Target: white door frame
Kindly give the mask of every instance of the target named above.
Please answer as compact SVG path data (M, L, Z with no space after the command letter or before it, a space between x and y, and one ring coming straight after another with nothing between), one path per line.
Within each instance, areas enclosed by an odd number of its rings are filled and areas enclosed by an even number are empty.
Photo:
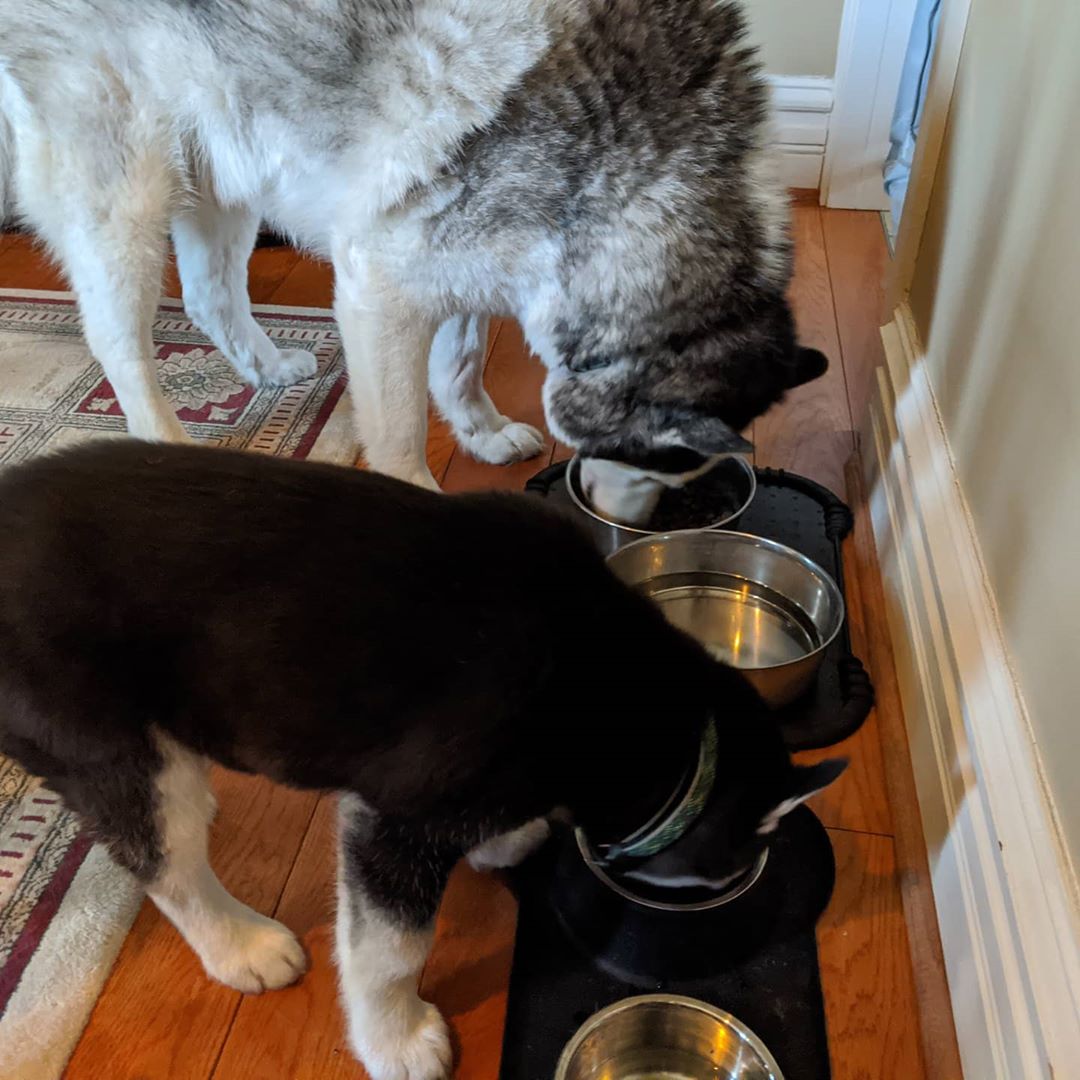
M883 166L889 150L889 136L917 0L846 0L841 23L835 83L835 99L829 127L820 193L821 205L843 209L884 210L890 206L883 185Z
M945 0L941 8L933 59L927 86L913 163L887 285L887 319L904 302L909 291L922 238L940 157L971 8L972 0Z

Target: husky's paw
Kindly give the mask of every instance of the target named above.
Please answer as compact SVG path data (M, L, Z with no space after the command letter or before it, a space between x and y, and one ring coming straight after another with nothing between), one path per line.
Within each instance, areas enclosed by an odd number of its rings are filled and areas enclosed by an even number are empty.
M205 969L212 978L245 993L254 994L291 985L307 970L307 957L301 944L292 932L282 924L253 912L229 920L228 927L221 926L219 940L201 953Z
M451 1072L452 1052L447 1027L437 1007L425 1002L420 1002L413 1024L394 1039L385 1032L370 1032L364 1037L354 1038L354 1050L374 1080L448 1080Z
M267 361L261 361L259 365L259 380L261 384L275 386L288 386L313 376L317 370L317 359L313 353L302 349L286 349L278 351L275 357Z
M497 869L506 869L516 866L546 842L551 833L550 824L543 818L534 820L511 832L491 838L470 851L467 856L467 860L474 869L482 872Z
M476 432L458 437L471 456L482 462L495 465L506 465L532 458L540 454L545 444L544 436L536 428L524 423L504 420L504 425L500 429Z

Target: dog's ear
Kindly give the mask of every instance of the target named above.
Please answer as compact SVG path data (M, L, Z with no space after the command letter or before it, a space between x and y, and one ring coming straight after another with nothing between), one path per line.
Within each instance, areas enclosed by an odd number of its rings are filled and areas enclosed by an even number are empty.
M719 418L693 412L679 419L675 440L680 445L706 457L711 457L722 454L749 453L753 451L753 444Z
M776 831L782 818L787 814L835 781L844 771L849 763L846 759L829 759L813 766L795 766L794 771L794 784L790 795L763 817L757 831L759 835L767 835Z
M829 366L828 358L823 353L816 349L804 347L796 347L794 381L790 383L789 390L810 382L825 374Z

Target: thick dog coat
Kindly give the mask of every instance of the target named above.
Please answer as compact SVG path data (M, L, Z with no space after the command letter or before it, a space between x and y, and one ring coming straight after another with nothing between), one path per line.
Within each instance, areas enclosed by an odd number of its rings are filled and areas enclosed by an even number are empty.
M304 951L287 928L248 909L225 891L207 863L207 828L214 809L206 772L211 761L299 787L341 792L338 959L351 1044L376 1080L435 1080L449 1074L449 1043L439 1013L416 996L437 905L452 865L469 852L477 865L508 865L547 835L542 816L564 807L597 843L617 843L654 818L696 758L706 723L714 723L725 766L700 819L683 840L637 867L650 880L676 884L725 879L753 862L781 814L836 772L792 767L774 721L742 678L669 625L652 604L620 583L574 526L525 495L442 496L375 474L224 451L122 440L44 458L0 473L0 749L45 778L134 874L199 955L209 975L249 993L288 984L305 969Z
M484 461L502 463L533 455L543 444L537 431L500 415L481 385L489 315L515 315L548 370L543 399L552 432L588 457L622 462L648 474L654 488L746 444L737 433L793 386L822 373L824 357L797 347L785 293L791 270L785 191L773 176L765 146L768 93L733 3L705 0L321 0L300 5L282 0L5 0L0 7L0 204L13 203L61 259L78 297L88 343L110 378L133 435L179 441L183 433L154 379L150 330L170 230L189 315L252 383L288 384L313 373L310 354L276 349L253 319L247 302L245 265L261 217L334 263L336 300L359 430L373 469L434 487L424 456L428 387L465 448ZM600 506L619 515L617 485L596 483Z

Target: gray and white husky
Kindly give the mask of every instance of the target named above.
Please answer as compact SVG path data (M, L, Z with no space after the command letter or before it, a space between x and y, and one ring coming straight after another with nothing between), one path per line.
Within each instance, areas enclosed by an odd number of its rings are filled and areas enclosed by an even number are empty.
M647 514L662 484L676 485L723 453L747 448L738 432L790 388L822 373L824 357L797 347L784 293L792 270L784 191L771 175L766 147L767 92L734 4L712 0L193 0L5 0L0 6L0 211L16 209L58 256L78 297L87 341L112 383L134 436L179 441L184 434L153 376L151 326L169 234L175 247L187 310L245 379L256 384L289 384L313 374L313 356L274 346L249 313L245 267L261 218L334 263L335 297L360 435L372 468L435 488L424 454L428 389L464 447L481 460L501 464L535 455L541 434L500 414L481 385L488 316L515 315L548 370L543 401L551 431L592 461L583 477L596 503L627 520Z

